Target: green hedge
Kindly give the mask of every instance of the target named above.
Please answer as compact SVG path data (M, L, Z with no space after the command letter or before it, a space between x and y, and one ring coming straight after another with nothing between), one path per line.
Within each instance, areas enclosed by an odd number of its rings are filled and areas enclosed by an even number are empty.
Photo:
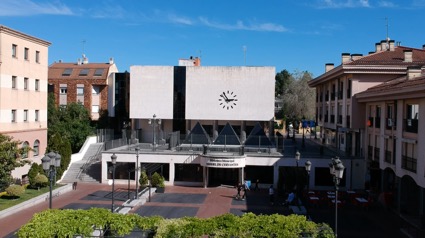
M142 230L150 230L154 235L154 237L213 237L217 238L224 237L291 237L307 237L330 238L334 237L333 231L327 224L321 223L317 224L307 220L305 216L293 215L286 216L277 214L269 215L256 215L252 213L247 213L241 216L226 214L210 218L204 218L187 217L176 219L165 219L159 216L147 217L142 217L136 214L125 214L111 213L109 210L101 208L94 208L87 210L58 210L54 209L48 210L35 214L29 222L20 228L16 235L19 237L73 237L76 235L91 236L94 228L100 229L104 231L108 231L108 235L115 235L122 236L128 234L137 229Z

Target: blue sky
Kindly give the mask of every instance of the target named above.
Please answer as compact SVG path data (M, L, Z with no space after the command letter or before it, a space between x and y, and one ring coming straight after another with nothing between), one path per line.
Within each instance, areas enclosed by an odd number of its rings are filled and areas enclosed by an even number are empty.
M359 53L364 55L374 50L374 44L385 39L387 35L386 18L388 19L388 35L390 39L401 42L401 45L418 48L425 44L424 18L425 0L281 0L260 1L256 0L155 0L67 0L0 0L0 24L50 42L49 53L49 64L59 60L66 62L76 62L84 52L91 62L107 62L113 57L120 71L129 70L131 65L178 65L178 59L193 56L201 57L203 66L275 66L277 73L284 69L290 72L307 70L317 77L324 72L324 64L329 63L341 64L341 53Z

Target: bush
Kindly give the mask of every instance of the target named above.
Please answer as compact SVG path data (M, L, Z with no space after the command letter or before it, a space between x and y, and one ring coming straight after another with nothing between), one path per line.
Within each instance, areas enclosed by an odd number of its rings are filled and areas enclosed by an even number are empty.
M164 185L165 180L163 176L156 172L152 175L151 182L152 186L155 187L161 187L159 188L165 187L165 183Z
M48 186L48 181L49 183L47 176L43 174L38 174L34 179L35 185L37 188L44 187Z
M30 188L37 188L36 182L35 181L35 177L39 174L44 174L44 171L41 164L33 163L28 173L29 183Z
M148 184L149 179L146 173L146 171L142 171L140 175L140 179L139 180L140 186L147 186Z
M18 197L24 193L25 191L24 187L23 187L19 185L13 185L9 186L6 190L6 193L10 196L14 197Z

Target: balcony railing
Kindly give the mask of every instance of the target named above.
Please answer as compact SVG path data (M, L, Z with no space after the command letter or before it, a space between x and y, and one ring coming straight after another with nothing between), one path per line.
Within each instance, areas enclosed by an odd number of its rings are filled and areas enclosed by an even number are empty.
M373 146L370 146L369 144L368 149L368 159L371 160L372 160L373 156Z
M393 164L392 161L392 152L387 150L385 150L385 156L384 161L388 163Z
M374 159L379 161L380 152L380 148L375 147L374 150Z
M375 117L375 128L380 128L380 117Z
M405 128L404 128L406 132L417 133L418 131L418 119L407 119L403 120L405 121Z
M404 169L409 171L414 172L416 173L417 167L417 159L403 155L402 157L401 166Z
M338 124L342 124L342 115L338 115L338 119L337 122Z

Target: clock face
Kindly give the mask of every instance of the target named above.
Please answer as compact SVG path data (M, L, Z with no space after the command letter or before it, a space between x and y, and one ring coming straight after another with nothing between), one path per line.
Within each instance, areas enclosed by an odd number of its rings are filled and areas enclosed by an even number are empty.
M218 102L219 100L219 106L220 106L224 109L228 110L232 109L236 106L238 101L237 96L233 91L231 91L227 90L227 91L222 92L219 96Z

